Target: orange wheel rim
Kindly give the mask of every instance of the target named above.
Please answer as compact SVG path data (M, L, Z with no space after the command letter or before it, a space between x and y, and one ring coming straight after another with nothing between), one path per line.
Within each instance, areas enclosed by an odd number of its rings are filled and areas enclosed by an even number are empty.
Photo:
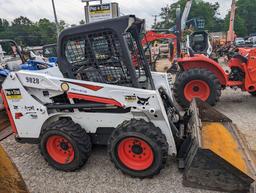
M152 164L154 160L154 156L153 151L150 145L142 139L134 137L130 137L121 141L118 146L118 156L121 162L127 167L133 170L135 170L139 171L148 169Z
M60 135L54 135L49 137L46 144L46 148L49 155L53 160L60 164L67 164L71 163L74 159L74 149L71 143L64 137Z
M184 95L186 99L186 100L191 101L194 99L192 98L200 98L201 100L206 101L210 95L210 89L208 85L205 81L199 80L193 80L186 84L186 85L184 89Z

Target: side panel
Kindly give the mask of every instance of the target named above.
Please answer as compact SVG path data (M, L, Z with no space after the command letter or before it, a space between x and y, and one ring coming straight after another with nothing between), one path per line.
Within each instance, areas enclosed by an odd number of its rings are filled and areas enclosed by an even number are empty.
M182 69L186 71L190 69L198 68L202 68L207 69L216 75L220 82L223 86L227 86L228 79L228 75L220 65L214 61L210 59L205 56L201 55L196 55L193 57L186 57L178 59L178 62Z
M11 114L17 129L17 133L20 137L31 138L35 138L39 137L40 129L45 121L46 121L49 115L48 115L46 107L33 98L25 89L18 79L15 73L11 73L7 78L3 85L3 92L7 100Z
M80 124L89 132L94 133L98 127L115 127L120 124L125 120L130 120L131 118L144 119L153 123L162 130L162 131L166 136L169 147L169 155L176 155L176 147L165 109L161 98L157 90L149 90L118 86L78 80L64 79L34 72L19 71L15 73L10 74L3 85L3 89L7 99L20 138L38 138L40 134L41 129L48 120L54 120L58 116L70 116L76 122ZM72 96L70 100L71 104L75 104L72 97L79 96L77 99L88 101L92 101L114 106L128 110L127 113L111 113L101 112L89 113L75 109L73 113L65 112L58 112L54 110L47 111L45 104L49 103L49 98L43 99L41 91L48 91L50 95L63 94L63 85L64 85L67 96ZM98 101L94 101L97 99L101 99ZM108 104L114 101L115 103Z

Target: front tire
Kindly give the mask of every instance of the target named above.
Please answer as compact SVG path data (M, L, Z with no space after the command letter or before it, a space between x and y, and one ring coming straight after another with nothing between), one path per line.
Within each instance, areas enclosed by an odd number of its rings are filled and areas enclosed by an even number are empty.
M213 106L218 101L221 95L221 85L215 74L205 69L190 69L190 70L182 72L176 79L174 86L174 97L178 104L184 108L188 108L193 98L199 98L203 101L204 101Z
M168 153L168 146L166 138L158 127L155 127L152 122L147 122L143 119L139 120L133 119L130 121L126 121L119 125L113 132L109 140L108 146L108 150L111 160L115 165L119 169L124 173L134 177L144 178L151 177L159 173L164 166L166 162Z
M91 152L92 146L91 141L89 136L86 132L79 124L75 124L71 119L64 118L59 120L52 123L47 127L43 130L40 136L40 142L39 146L41 153L44 157L47 162L54 168L58 170L67 171L74 171L81 168L85 164L89 157Z

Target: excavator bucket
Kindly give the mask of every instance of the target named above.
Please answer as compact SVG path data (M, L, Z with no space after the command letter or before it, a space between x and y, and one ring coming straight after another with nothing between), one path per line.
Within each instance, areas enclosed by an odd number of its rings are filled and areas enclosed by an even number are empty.
M0 193L28 193L28 190L24 181L17 169L16 167L10 159L2 147L1 145L0 147Z
M237 193L249 193L256 176L255 157L248 147L243 136L229 118L217 111L212 107L198 99L194 99L185 117L187 116L187 131L189 131L189 141L185 158L184 160L185 164L185 168L183 181L184 185L196 188L202 188L219 191Z

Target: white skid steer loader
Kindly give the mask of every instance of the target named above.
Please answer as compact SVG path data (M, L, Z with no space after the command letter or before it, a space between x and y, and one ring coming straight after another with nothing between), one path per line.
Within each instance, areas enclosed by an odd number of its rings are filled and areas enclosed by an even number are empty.
M144 27L144 21L130 15L117 18L70 28L63 31L60 35L58 43L58 62L63 78L26 71L11 72L3 84L2 95L17 142L28 143L38 143L42 154L50 165L56 169L66 171L73 171L82 167L88 159L91 153L92 145L96 144L107 145L111 161L124 173L134 177L144 178L153 176L159 173L166 163L168 155L177 157L179 161L179 167L184 169L184 184L195 187L232 192L247 192L255 179L255 164L254 159L230 119L200 101L194 100L186 114L182 117L173 104L167 74L155 72L151 72L145 58L139 37Z

